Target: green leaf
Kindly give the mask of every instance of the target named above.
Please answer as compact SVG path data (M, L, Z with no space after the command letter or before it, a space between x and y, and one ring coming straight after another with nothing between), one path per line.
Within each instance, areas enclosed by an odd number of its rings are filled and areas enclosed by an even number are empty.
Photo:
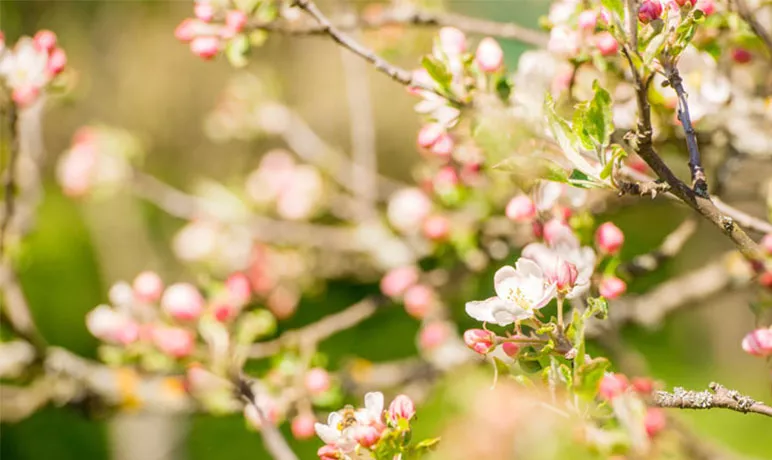
M529 373L536 373L542 370L542 366L538 359L531 359L521 358L517 360L520 367L524 372Z
M575 108L572 123L573 131L578 137L583 147L588 150L594 150L596 146L585 127L585 121L587 112L589 108L589 102L583 102L576 105Z
M568 183L575 187L588 189L593 188L598 188L605 187L607 185L594 178L575 168L571 173L568 179Z
M548 92L545 102L545 110L549 124L550 129L555 139L558 143L564 154L574 166L586 174L597 177L597 169L589 164L582 156L579 149L580 149L581 142L567 122L556 113L552 97Z
M622 0L601 0L601 5L607 9L607 10L618 18L621 23L624 18L624 5Z
M435 448L441 440L440 436L435 438L431 438L427 439L421 441L415 445L415 449L422 450L427 450Z
M493 357L493 362L496 369L499 375L506 375L510 373L510 365L502 360L496 357Z
M516 180L525 181L531 181L537 179L541 179L555 182L568 183L568 172L556 162L539 156L514 155L493 166L496 169L512 173Z
M586 131L591 139L599 146L604 147L609 144L611 134L614 129L612 110L612 100L610 94L595 80L593 84L594 97L590 102L584 120L583 127Z
M422 58L422 65L427 71L434 81L442 88L447 88L450 84L452 79L452 75L441 61L431 55L427 55Z
M498 77L495 84L495 89L497 94L502 101L508 101L510 97L513 86L510 80L504 75Z
M612 150L612 156L601 171L600 175L601 179L606 179L611 176L615 164L620 161L627 156L626 152L619 144L615 144L611 146Z
M576 378L574 387L576 394L586 400L590 400L594 399L598 391L600 381L610 365L609 361L604 358L596 358L577 368Z
M608 302L604 297L600 297L596 298L590 297L587 301L588 306L584 313L584 318L589 318L593 316L597 317L599 319L605 319L608 315Z

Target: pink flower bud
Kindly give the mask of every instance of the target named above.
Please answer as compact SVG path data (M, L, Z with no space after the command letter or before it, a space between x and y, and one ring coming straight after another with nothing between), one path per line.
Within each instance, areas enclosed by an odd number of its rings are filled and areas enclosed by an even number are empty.
M688 3L689 4L692 6L693 6L696 4L697 0L672 0L680 7L682 7Z
M208 60L216 56L219 51L220 42L218 38L213 36L199 36L192 39L190 46L191 51L196 55L206 60Z
M644 377L636 377L631 380L631 384L634 390L638 393L644 395L648 395L652 393L654 389L654 383L652 379Z
M548 267L545 274L549 281L555 283L558 290L563 293L568 292L574 287L578 274L578 270L574 264L557 257L555 261L554 267Z
M157 327L152 330L152 338L153 342L158 349L169 356L176 358L182 358L190 355L193 351L195 343L193 333L185 329L177 327Z
M563 233L567 231L572 232L571 228L563 221L558 219L554 218L544 224L542 231L544 240L548 243L551 244L556 241L559 236Z
M439 32L439 43L442 50L444 52L449 56L457 56L462 54L467 51L467 46L465 34L457 28L451 27L442 27Z
M453 139L450 134L446 133L441 133L437 140L433 144L430 149L431 153L441 158L447 159L451 156L455 147L455 143Z
M744 337L742 341L742 349L747 353L756 356L767 356L772 355L772 328L760 328L751 332Z
M611 400L625 392L629 385L627 377L623 374L607 373L602 378L599 385L599 395L606 400Z
M613 276L603 277L599 287L599 294L609 300L615 299L622 295L626 290L627 287L625 281Z
M315 430L314 426L317 420L313 416L309 414L304 415L300 414L294 418L291 423L291 431L294 437L299 440L304 440L312 438L315 434Z
M400 419L410 420L415 416L416 412L415 405L411 398L401 393L400 395L396 396L389 406L387 415L387 419L396 425Z
M622 246L624 242L624 233L616 226L610 222L606 222L599 227L596 231L595 238L596 243L600 251L606 254L616 254Z
M336 447L332 445L324 445L318 449L317 454L320 460L339 460L341 457Z
M744 64L749 62L752 60L752 56L751 52L746 49L742 48L736 48L732 50L731 54L733 61L740 64Z
M483 355L488 353L493 347L493 341L495 336L492 332L481 329L470 329L464 332L463 337L465 344L471 349L477 353Z
M406 266L393 269L386 273L386 275L381 279L380 286L381 292L388 297L397 297L402 295L407 289L418 281L419 274L417 269L412 266Z
M648 408L644 418L644 426L648 436L652 438L665 429L667 423L665 413L661 408L654 407L652 408Z
M421 148L429 148L437 142L441 136L445 133L445 129L439 124L435 123L431 123L423 126L420 130L417 137L417 145Z
M228 303L218 303L213 306L213 315L216 320L220 322L225 322L229 321L234 318L237 314L239 310L233 305Z
M418 84L424 87L430 88L434 87L435 83L429 73L425 69L422 68L412 71L412 81L413 85ZM420 96L425 90L417 86L407 86L407 92L415 96Z
M246 304L250 301L252 293L250 282L246 275L242 273L235 273L230 275L225 282L225 287L229 301L239 306L242 306Z
M659 0L644 0L639 9L638 14L639 21L646 24L660 17L663 11L663 7Z
M225 23L228 29L235 34L240 33L244 28L248 21L247 14L240 10L231 10L226 13Z
M134 298L141 302L150 303L158 301L161 297L164 285L162 279L154 272L150 271L146 271L139 274L135 279L132 286L133 290Z
M192 41L196 37L197 21L192 18L185 18L175 29L174 34L177 39L182 42L186 43Z
M519 195L512 198L508 203L505 210L506 217L512 221L517 222L530 221L536 216L537 210L534 202L528 197L524 195Z
M611 33L607 32L602 32L594 36L594 44L596 48L600 51L601 55L606 56L612 56L618 53L619 46L618 42Z
M21 108L27 107L33 103L38 97L40 93L40 88L36 86L29 84L25 84L13 89L12 94L12 99L15 104Z
M63 49L59 48L54 48L51 52L48 59L47 66L47 71L49 75L53 76L57 75L62 72L65 67L67 63L67 58L66 54Z
M328 372L322 368L312 368L305 374L304 383L307 390L310 394L317 395L326 392L331 387L331 380Z
M760 244L762 248L768 255L772 255L772 233L768 233L770 234L765 235L760 242Z
M507 356L514 358L519 353L520 347L518 344L510 342L504 342L502 345L502 349Z
M441 345L449 338L450 334L448 326L442 322L433 322L424 326L420 331L418 341L419 345L422 349L429 350L434 349Z
M714 14L716 10L716 5L714 0L697 0L695 7L703 12L707 16Z
M760 285L765 287L768 288L772 288L772 271L765 271L760 274L758 278L758 281Z
M205 1L199 1L195 3L194 9L194 13L197 18L205 22L210 22L214 17L215 11L213 6L209 3Z
M204 305L204 299L196 288L190 284L186 283L177 283L168 287L164 293L161 300L161 306L170 316L178 320L195 320L200 316L203 311Z
M475 59L479 67L483 72L494 73L498 71L502 68L504 55L502 49L496 40L487 36L479 44L475 55Z
M380 431L376 427L368 425L360 425L352 427L352 437L361 447L369 448L377 444L380 439L381 435Z
M433 305L434 297L434 291L427 286L418 284L411 287L405 292L404 299L405 308L408 314L418 319L422 319L426 315Z
M33 42L38 49L42 51L51 51L56 45L57 41L57 37L55 33L49 30L40 30L35 34L33 38Z
M597 24L598 15L595 11L587 10L579 14L578 19L578 27L583 30L590 31L594 30Z
M436 241L443 240L447 238L450 232L450 220L444 216L438 215L434 216L430 216L423 222L423 234L429 239Z
M397 192L390 198L387 209L387 217L391 225L398 230L405 233L418 231L423 221L431 210L432 203L428 197L420 190L416 188L407 188Z
M458 175L454 168L450 166L447 166L440 169L436 174L433 180L433 184L435 189L442 190L455 187L459 181Z
M602 24L609 24L611 19L611 17L610 13L606 8L602 7L601 7L599 11L599 19Z
M90 333L104 342L123 345L129 345L139 339L139 325L133 320L123 313L117 311L106 305L100 305L86 315L86 326Z

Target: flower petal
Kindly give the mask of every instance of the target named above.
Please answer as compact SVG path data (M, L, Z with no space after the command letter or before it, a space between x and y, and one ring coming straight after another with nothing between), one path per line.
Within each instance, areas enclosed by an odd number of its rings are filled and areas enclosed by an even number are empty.
M376 420L380 420L382 414L384 409L384 397L383 393L379 392L369 392L365 394L364 400L365 402L365 407Z
M556 285L554 283L547 285L541 298L534 301L534 303L532 306L533 309L540 309L547 305L556 295L557 291Z
M496 271L494 278L494 287L497 294L500 298L505 299L509 293L505 287L509 281L517 277L517 273L514 267L510 266L505 266Z
M331 427L327 425L320 423L316 423L314 426L317 435L321 440L327 444L333 444L337 442L340 438L341 434L338 430Z
M507 305L502 307L496 308L492 313L494 319L494 323L500 326L505 326L524 319L529 318L534 314L531 311L523 309L512 303L507 303Z
M516 263L517 272L523 276L535 277L536 278L541 279L544 277L544 273L541 267L533 260L526 258L521 257Z
M507 302L498 297L492 297L482 301L471 301L466 303L465 308L466 313L471 317L482 322L494 322L494 318L492 314L494 307Z

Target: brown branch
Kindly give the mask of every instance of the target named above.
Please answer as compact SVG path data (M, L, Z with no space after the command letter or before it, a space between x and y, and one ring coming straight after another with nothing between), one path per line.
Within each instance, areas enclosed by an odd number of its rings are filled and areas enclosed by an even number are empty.
M766 262L764 254L756 243L736 224L732 218L722 213L707 196L694 191L676 176L664 162L654 149L652 139L652 127L648 92L650 77L645 81L638 72L625 46L623 53L629 64L633 76L639 113L637 128L632 143L633 148L657 175L671 186L671 192L677 197L713 224L732 240L737 248L754 266L758 270L765 266Z
M284 348L298 346L302 344L312 344L320 342L337 333L361 323L375 314L379 306L383 303L383 299L374 297L365 299L352 305L341 311L327 316L316 322L300 328L284 332L276 339L269 341L257 343L252 346L248 354L249 358L256 359L265 358L276 354Z
M750 26L753 31L764 43L770 56L772 56L772 37L755 18L752 12L744 0L734 0L729 3L733 3L737 12L744 21Z
M675 408L701 410L716 408L722 408L744 413L755 413L772 417L772 407L753 399L734 390L730 390L717 383L713 382L709 386L710 391L694 391L686 390L680 387L675 388L672 393L661 391L655 393L653 402L656 406L666 408Z
M5 260L0 263L0 288L3 298L3 308L8 320L9 325L13 328L14 332L34 346L38 352L45 350L46 345L45 341L37 329L24 293L15 273L9 261Z
M635 257L630 261L621 265L618 269L630 276L640 276L655 270L659 267L666 261L676 256L695 232L697 228L697 222L692 218L687 218L673 231L666 237L658 248L651 252L639 255Z
M469 33L490 36L517 41L539 47L546 47L548 40L548 35L543 32L523 27L513 23L506 23L471 17L453 13L435 13L417 10L405 11L392 9L375 16L358 16L349 15L334 23L339 30L370 29L378 29L386 26L395 25L426 26L431 27L452 26ZM253 28L273 32L283 33L291 35L324 35L328 33L324 26L315 24L291 25L273 22L269 23L254 23L249 26Z
M256 396L251 385L244 376L239 376L235 383L240 395L245 402L254 406L261 421L260 432L264 442L264 446L266 450L275 460L298 460L298 458L292 450L284 437L276 426L266 417L261 408L257 403Z
M380 72L388 76L393 80L406 86L420 88L434 93L450 101L459 105L464 105L462 101L450 95L439 92L435 89L429 88L414 79L411 72L390 63L345 33L333 24L321 11L312 0L296 0L293 4L306 12L317 21L325 33L338 44L349 50L372 64Z
M2 137L8 139L8 160L3 184L4 194L4 210L0 224L0 257L5 257L7 233L15 212L16 172L20 148L19 139L19 129L18 110L15 104L9 102L7 111L8 117L8 125L3 124L0 127L0 133L6 129L10 131L7 137L1 136Z
M692 186L697 195L708 198L708 192L707 179L701 162L701 158L695 130L691 122L686 93L682 84L682 79L678 70L675 64L672 63L666 66L667 78L670 86L675 90L678 100L678 118L682 125L686 138L687 148L689 155L689 165L691 174Z

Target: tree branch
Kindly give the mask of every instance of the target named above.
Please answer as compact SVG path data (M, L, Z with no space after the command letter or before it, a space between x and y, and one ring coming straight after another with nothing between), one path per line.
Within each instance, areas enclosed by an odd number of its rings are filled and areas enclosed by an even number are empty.
M653 404L665 408L675 408L701 410L716 408L722 408L744 413L755 413L772 417L772 407L753 399L734 390L730 390L717 383L713 382L709 386L710 391L694 391L686 390L677 386L672 393L661 391L655 392Z
M523 27L513 23L505 23L451 13L439 13L417 10L389 9L375 16L360 16L348 15L335 23L335 27L341 30L368 29L377 29L391 25L407 25L423 27L431 27L452 26L469 33L508 39L539 47L546 47L548 40L548 35L543 32ZM272 21L271 23L254 23L249 26L256 29L293 35L324 35L328 33L324 26L314 24L294 25L280 24Z
M240 376L235 383L240 395L246 403L254 406L261 421L260 432L264 442L264 447L275 460L299 460L277 427L266 417L256 400L256 396L250 384L244 376Z
M695 232L697 228L697 221L693 218L687 218L663 240L662 244L656 249L648 253L636 256L632 260L621 265L619 269L630 276L640 276L654 271L666 261L676 256Z
M750 26L753 31L764 43L770 56L772 56L772 38L757 20L744 0L733 0L728 3L733 3L737 12L744 21Z

